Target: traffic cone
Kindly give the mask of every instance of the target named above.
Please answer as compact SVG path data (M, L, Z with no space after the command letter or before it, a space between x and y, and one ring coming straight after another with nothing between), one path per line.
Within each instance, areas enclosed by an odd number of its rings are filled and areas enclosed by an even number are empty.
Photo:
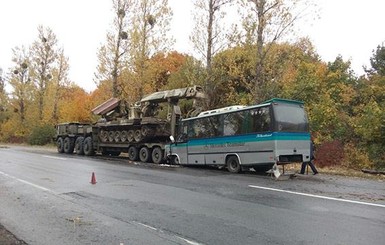
M89 183L94 184L98 183L96 181L96 179L95 174L96 173L92 172L91 182Z

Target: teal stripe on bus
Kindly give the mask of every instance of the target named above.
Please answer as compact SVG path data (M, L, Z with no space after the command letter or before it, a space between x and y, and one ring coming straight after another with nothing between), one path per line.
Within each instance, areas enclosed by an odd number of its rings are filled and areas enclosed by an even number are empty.
M310 141L310 133L289 133L275 132L273 133L263 133L251 134L235 136L229 136L210 138L190 139L188 143L178 143L178 146L182 147L187 145L192 146L197 146L211 144L235 143L246 142L259 142L276 140L279 141Z

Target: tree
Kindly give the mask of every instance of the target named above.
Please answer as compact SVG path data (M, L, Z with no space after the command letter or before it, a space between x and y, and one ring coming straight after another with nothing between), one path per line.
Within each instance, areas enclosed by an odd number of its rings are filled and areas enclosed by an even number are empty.
M53 79L54 83L51 84L53 89L53 98L52 119L54 124L57 124L59 121L59 102L62 90L64 86L69 85L68 74L69 69L68 58L64 55L64 51L65 50L61 49L58 52L58 58L53 70L52 75L53 73Z
M113 22L113 30L107 33L107 43L99 49L98 54L99 64L97 68L98 72L96 76L99 81L112 81L111 89L113 97L121 98L122 94L122 86L119 81L119 76L120 76L128 57L129 43L127 40L129 38L127 31L129 27L130 16L132 13L129 8L133 5L133 0L113 0L113 10L115 14Z
M265 67L266 58L273 44L280 40L286 34L290 31L297 20L304 14L304 10L298 8L302 6L309 6L309 4L300 4L301 0L241 0L242 8L246 14L244 17L243 26L244 30L233 35L237 41L250 47L251 52L254 52L256 57L255 72L252 79L253 83L253 87L249 90L257 103L266 99L264 95L263 86L267 81Z
M373 49L373 54L371 58L370 57L370 61L372 68L367 72L375 73L382 76L385 76L385 47L383 43L380 47L380 44L375 51Z
M20 121L22 125L24 125L26 117L27 108L32 100L33 86L30 76L30 59L29 54L24 47L21 48L17 47L12 50L13 52L13 56L12 60L15 64L12 71L9 82L13 90L11 93L12 98L11 102L14 110L19 116Z
M195 49L203 58L205 60L207 77L205 79L204 86L204 90L209 94L206 106L208 108L213 107L212 102L217 99L213 98L217 95L215 88L216 88L212 72L212 60L214 55L225 47L226 43L226 34L223 30L225 29L224 21L225 13L222 9L233 0L194 0L195 12L194 16L195 26L190 37L191 40Z
M38 39L33 42L30 52L31 52L31 68L33 72L32 76L36 84L37 89L38 105L39 120L42 121L43 119L44 102L47 88L49 82L52 78L52 71L54 63L57 59L58 54L56 48L57 44L57 40L56 36L50 28L45 28L42 26L38 26Z
M136 100L140 99L144 94L153 91L145 91L143 85L152 82L145 79L145 73L148 68L148 59L157 53L162 52L167 53L170 49L174 42L174 40L168 36L170 29L170 23L172 15L172 11L168 5L168 0L139 0L132 7L133 14L132 25L130 30L131 54L130 52L131 59L130 70L133 71L130 83L126 85L134 89L135 99ZM151 88L154 90L157 88Z
M6 105L8 104L8 100L7 95L5 89L5 79L3 77L3 70L4 69L0 68L0 114L6 110ZM1 122L3 118L1 115L0 118L0 122Z

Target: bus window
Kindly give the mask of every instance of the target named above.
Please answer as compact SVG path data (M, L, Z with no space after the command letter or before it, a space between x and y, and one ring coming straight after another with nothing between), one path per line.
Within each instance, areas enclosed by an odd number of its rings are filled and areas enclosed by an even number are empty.
M252 132L266 132L271 131L271 120L269 107L260 107L262 108L257 108L254 110L250 111L253 116L253 125Z
M227 136L238 135L242 133L242 124L244 120L244 113L242 112L236 112L234 113L229 113L231 114L224 115L224 124L223 135Z
M302 105L292 104L274 104L273 106L275 122L275 128L277 131L290 132L308 132L309 128L308 127L308 122L306 114L304 109Z

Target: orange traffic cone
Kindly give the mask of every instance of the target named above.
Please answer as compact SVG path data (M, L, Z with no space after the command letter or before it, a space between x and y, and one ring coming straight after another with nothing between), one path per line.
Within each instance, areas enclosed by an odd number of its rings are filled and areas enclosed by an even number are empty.
M91 182L89 183L94 184L98 183L96 181L96 179L95 174L96 173L92 172Z

